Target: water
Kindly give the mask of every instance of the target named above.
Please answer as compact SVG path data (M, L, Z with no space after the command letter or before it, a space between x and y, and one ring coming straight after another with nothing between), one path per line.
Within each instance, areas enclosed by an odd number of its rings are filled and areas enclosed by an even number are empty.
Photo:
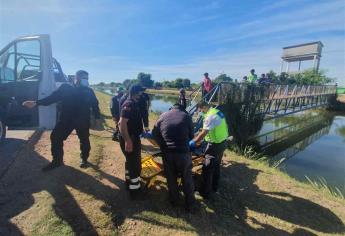
M154 112L162 113L169 110L174 104L178 102L178 96L168 95L150 95L150 110Z
M174 104L178 102L178 96L170 95L162 95L150 94L150 110L154 112L161 113L162 113L169 110ZM110 95L114 95L115 91L114 89L104 89L101 91Z
M340 114L322 110L312 110L265 122L260 132L257 139L267 154L273 156L272 160L281 162L279 167L291 176L302 181L306 181L306 176L313 180L318 180L323 177L329 185L338 188L345 194L345 114Z
M322 110L310 110L264 122L262 128L255 138L262 148L264 152L272 157L272 161L281 163L279 167L291 176L302 181L306 181L306 176L313 180L317 180L320 178L324 178L328 184L341 190L345 195L345 114L334 113ZM150 110L156 112L165 112L178 100L178 96L164 95L150 95L151 99L151 103Z

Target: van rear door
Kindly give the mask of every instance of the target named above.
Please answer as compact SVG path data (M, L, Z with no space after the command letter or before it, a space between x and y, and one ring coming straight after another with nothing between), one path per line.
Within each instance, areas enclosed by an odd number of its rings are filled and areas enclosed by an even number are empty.
M49 35L37 35L35 36L22 37L13 41L0 51L0 107L3 102L2 108L6 106L7 120L7 124L11 127L37 127L51 129L55 126L57 113L55 104L48 106L39 106L38 108L28 109L22 107L22 102L26 100L34 100L41 99L50 95L57 87L54 76L56 70L59 74L63 74L61 67L54 66L57 62L54 63ZM58 81L61 81L64 76L58 75Z
M1 88L4 92L4 99L8 102L6 110L7 110L6 123L9 127L34 127L39 125L38 116L38 108L31 109L27 109L22 106L23 101L30 100L38 100L39 83L42 75L41 70L41 50L40 41L36 38L25 38L16 40L10 44L3 50L2 50L0 55L1 67L0 83Z

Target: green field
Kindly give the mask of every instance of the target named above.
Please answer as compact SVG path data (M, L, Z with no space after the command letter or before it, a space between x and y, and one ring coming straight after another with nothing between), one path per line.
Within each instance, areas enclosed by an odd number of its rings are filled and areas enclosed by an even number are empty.
M345 87L337 87L337 94L345 94Z

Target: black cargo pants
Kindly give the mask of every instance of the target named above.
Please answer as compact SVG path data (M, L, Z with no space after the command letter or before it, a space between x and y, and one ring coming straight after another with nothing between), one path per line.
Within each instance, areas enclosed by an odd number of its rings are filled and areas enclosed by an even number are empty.
M218 189L219 182L220 176L220 170L222 158L225 150L227 146L227 142L226 140L222 142L217 144L215 143L208 143L205 152L205 158L209 159L210 161L209 165L204 164L202 168L202 181L201 194L207 197L212 191L216 192Z
M141 141L139 136L131 135L131 139L133 143L133 151L129 153L125 151L125 142L122 136L120 136L120 141L119 139L121 149L124 155L126 160L125 165L125 174L126 182L130 191L134 191L140 189L140 185L141 163Z
M195 202L194 191L194 185L192 177L192 162L190 153L164 153L163 156L164 172L167 179L168 189L169 193L170 201L175 202L178 200L179 194L177 180L178 176L181 176L183 185L183 189L185 197L185 201L187 206L191 206Z
M88 120L83 121L77 120L70 121L59 121L54 128L52 132L50 137L51 141L51 150L54 162L62 162L64 153L63 148L63 143L68 137L75 128L78 137L80 141L80 147L81 153L80 155L81 159L86 160L88 159L91 148L89 139L89 135L90 121Z

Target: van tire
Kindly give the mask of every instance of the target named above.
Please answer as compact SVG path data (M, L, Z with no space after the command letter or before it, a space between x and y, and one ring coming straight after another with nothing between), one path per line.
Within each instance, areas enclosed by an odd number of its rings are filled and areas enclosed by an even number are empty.
M6 127L2 119L1 118L0 116L0 143L5 139L6 133Z

